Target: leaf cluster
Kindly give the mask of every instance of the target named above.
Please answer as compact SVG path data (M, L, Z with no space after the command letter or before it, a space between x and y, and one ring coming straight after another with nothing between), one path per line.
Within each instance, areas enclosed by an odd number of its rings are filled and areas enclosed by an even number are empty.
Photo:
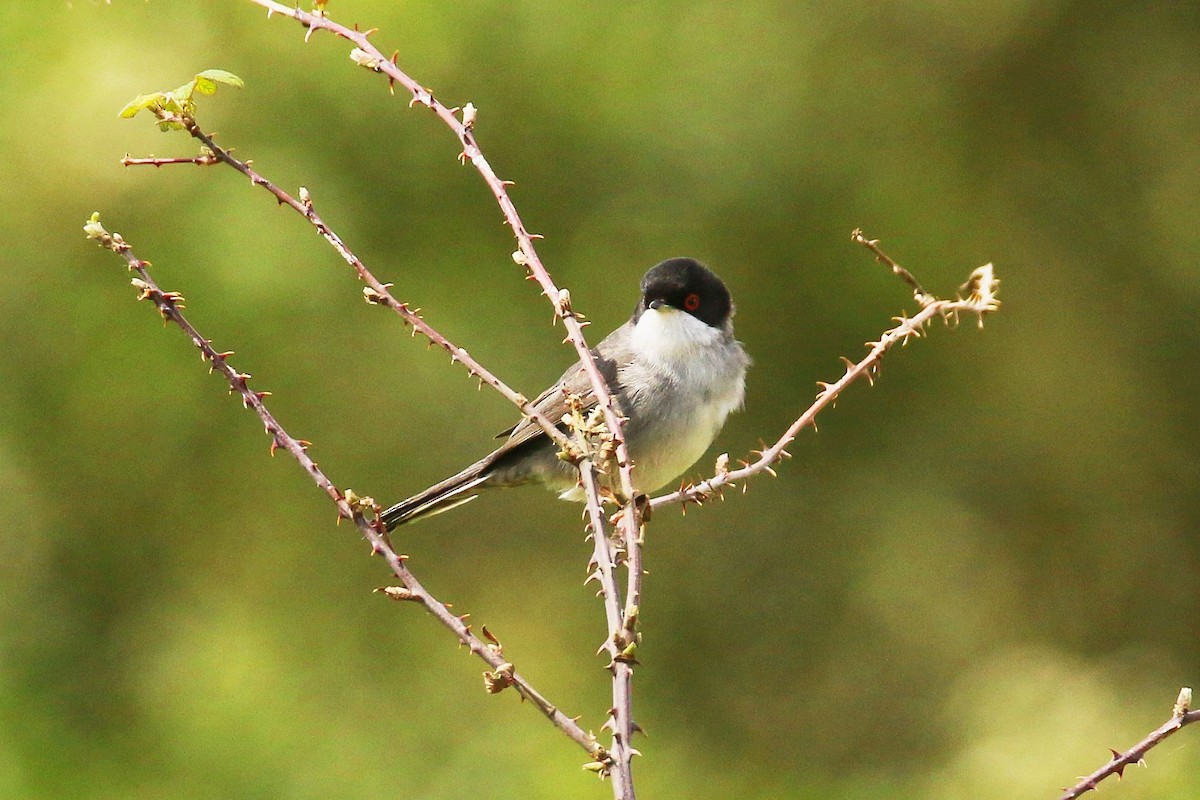
M149 110L159 117L159 128L163 131L185 129L181 119L194 117L196 93L211 95L216 93L219 83L239 88L244 86L242 79L230 72L219 69L209 69L198 73L190 81L171 91L139 95L122 109L118 115L122 118L131 118L144 110Z

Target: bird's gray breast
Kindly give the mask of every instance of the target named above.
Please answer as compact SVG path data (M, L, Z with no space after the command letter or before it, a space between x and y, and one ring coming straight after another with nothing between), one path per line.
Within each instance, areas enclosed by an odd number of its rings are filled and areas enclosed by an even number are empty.
M692 348L685 358L635 358L617 371L622 400L630 405L626 427L626 438L636 469L634 476L639 491L653 491L680 475L695 463L710 446L730 412L741 406L744 394L744 377L748 361L739 344L727 334L701 348Z

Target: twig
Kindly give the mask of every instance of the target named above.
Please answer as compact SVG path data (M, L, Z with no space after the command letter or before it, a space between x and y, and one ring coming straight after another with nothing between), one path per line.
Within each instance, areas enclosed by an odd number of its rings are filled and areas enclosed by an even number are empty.
M581 481L588 500L586 513L589 518L588 528L594 545L593 555L588 565L589 574L585 584L594 580L600 583L599 594L603 599L609 635L599 650L609 654L608 668L612 676L612 705L605 726L612 734L611 754L614 760L601 772L599 762L584 766L613 777L615 798L633 797L632 777L630 772L615 768L621 764L628 765L637 752L631 745L632 733L639 728L632 719L632 694L633 652L636 645L636 634L627 633L627 627L636 622L636 615L631 619L623 612L619 597L612 546L605 535L603 513L594 471L581 469Z
M243 161L234 156L231 151L218 145L211 135L201 130L193 117L155 109L160 120L177 123L204 146L205 153L198 157L211 159L211 163L225 163L248 177L253 185L263 188L275 197L278 203L291 208L304 217L355 271L367 285L364 289L364 297L369 302L390 307L415 333L420 333L432 343L447 351L453 361L461 362L471 375L490 386L520 409L523 414L532 419L558 444L568 452L574 452L572 443L556 424L535 409L526 397L513 389L474 359L464 348L455 345L422 318L419 311L396 299L390 292L390 284L381 283L333 229L316 213L309 191L302 186L297 199L255 170L249 161ZM174 162L164 159L131 159L127 156L122 163L128 166L147 164L188 163L187 159Z
M150 166L159 167L178 164L192 164L200 166L210 166L219 163L219 159L211 152L203 152L195 157L180 157L160 158L152 156L141 158L132 157L128 154L121 159L122 166Z
M631 465L622 433L623 421L582 332L585 321L572 307L569 293L557 286L542 263L534 245L534 240L542 237L528 231L507 191L513 182L499 178L479 146L474 131L478 111L470 103L463 109L446 107L431 92L396 66L397 52L388 58L370 42L369 37L376 30L361 31L341 25L322 13L312 13L271 0L249 0L268 10L268 16L278 14L294 19L308 29L306 40L317 30L324 29L354 44L351 58L360 66L385 75L393 92L395 84L400 84L411 96L410 105L425 105L457 136L462 148L458 160L471 162L492 192L516 240L518 249L513 255L515 261L526 268L553 305L556 317L563 320L569 340L575 348L616 445L616 459L621 475L621 490L631 506L636 495L630 471ZM623 523L623 531L629 539L637 538L636 511ZM461 110L462 119L454 115Z
M1200 710L1190 710L1192 692L1190 688L1184 687L1180 691L1170 719L1124 753L1111 749L1111 758L1106 764L1064 791L1058 800L1073 800L1092 790L1096 790L1100 782L1114 774L1121 779L1127 766L1143 763L1144 756L1151 749L1184 726L1200 720Z
M790 456L786 449L803 428L813 426L818 413L833 404L847 387L862 377L873 383L883 356L896 344L906 344L910 338L920 338L931 320L939 317L945 320L957 320L959 314L966 313L975 315L982 325L983 316L1000 308L996 293L998 285L991 263L975 269L960 292L966 294L953 300L930 298L915 316L893 318L898 324L883 334L879 340L865 344L869 349L868 355L856 363L843 359L847 369L834 383L818 382L821 390L814 401L787 429L772 446L751 452L753 459L742 460L740 469L728 470L727 458L719 460L716 475L698 483L652 499L649 506L654 509L674 503L701 505L715 494L720 496L725 488L763 472L774 475L773 464ZM889 264L911 278L910 274L888 259ZM878 254L878 243L873 241L868 244ZM914 278L909 285L917 285ZM856 231L856 239L862 236Z
M877 262L885 264L912 289L914 298L922 307L936 301L935 297L926 292L912 274L906 269L901 266L879 248L879 240L867 239L859 228L851 233L852 240L865 246L875 254Z
M211 371L219 371L229 383L230 391L240 394L244 406L258 415L272 441L271 452L282 449L291 454L314 481L337 505L338 519L351 519L372 548L372 553L382 556L403 587L389 587L383 590L390 597L418 602L477 656L493 669L484 675L490 692L510 686L532 703L559 729L584 749L596 762L606 763L612 759L605 747L539 692L505 660L499 642L485 631L489 641L485 642L473 633L465 615L457 616L427 591L405 564L407 557L395 551L378 516L378 506L369 498L358 497L352 491L340 492L307 453L309 443L290 436L262 402L270 393L251 390L248 385L249 374L237 372L228 362L232 352L218 352L182 314L183 297L177 293L161 290L148 272L149 262L140 259L118 233L109 233L101 225L96 214L84 227L88 237L120 256L137 276L132 282L140 292L139 298L152 301L163 317L179 326L200 350Z
M426 105L455 135L462 146L459 161L472 163L492 192L518 244L512 259L527 269L531 278L537 281L553 305L556 317L562 319L569 340L576 350L614 444L614 459L618 467L619 487L625 503L620 525L627 558L628 575L625 606L622 612L622 630L635 629L643 575L641 553L641 521L632 468L623 432L623 418L581 330L586 323L572 307L569 293L556 285L539 258L533 241L540 236L528 232L506 189L513 183L499 178L479 147L474 132L478 112L471 103L462 108L462 119L455 115L460 109L446 107L428 90L396 66L397 52L388 58L368 40L374 30L353 30L329 19L324 13L311 13L270 0L250 0L268 11L268 16L277 13L296 20L307 28L306 39L321 28L356 45L350 56L360 66L387 76L390 91L399 83L411 96L410 105ZM614 782L614 796L626 800L634 799L631 764L632 749L627 746L634 727L631 719L630 692L620 690L617 683L628 682L629 673L624 669L614 671L614 697L621 696L614 706L614 766L610 773ZM607 547L607 533L601 515L596 512L593 533ZM595 466L581 462L581 471ZM615 743L624 740L624 749Z

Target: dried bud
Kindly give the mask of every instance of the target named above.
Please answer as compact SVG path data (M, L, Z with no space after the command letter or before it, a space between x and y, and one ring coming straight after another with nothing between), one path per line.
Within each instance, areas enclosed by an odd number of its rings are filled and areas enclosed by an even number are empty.
M481 632L484 638L488 640L490 648L498 655L502 653L503 647L499 640L490 632L486 625L481 627Z
M505 662L492 672L483 672L483 678L486 691L491 694L496 694L515 684L513 674L515 669L511 663Z
M109 235L107 231L99 221L100 217L99 212L94 212L85 224L83 229L88 239L106 239Z
M358 65L376 71L380 71L380 60L360 48L356 47L350 52L350 57L353 62Z
M415 601L420 602L421 598L407 588L400 586L389 586L376 589L375 591L381 593L394 600L399 601Z
M1192 691L1190 687L1183 687L1180 691L1173 709L1173 717L1181 717L1188 713L1190 709L1192 698Z
M351 510L368 517L372 517L378 512L378 506L371 496L359 496L351 489L346 489L344 496L345 501Z
M637 644L635 641L628 644L614 657L614 661L636 666L639 663L636 658Z

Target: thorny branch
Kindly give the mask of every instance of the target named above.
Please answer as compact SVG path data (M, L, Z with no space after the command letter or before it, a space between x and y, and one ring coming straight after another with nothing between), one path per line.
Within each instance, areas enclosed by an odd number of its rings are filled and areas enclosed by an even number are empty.
M575 443L534 408L524 396L514 391L471 357L463 348L455 346L421 317L417 311L396 300L389 291L391 285L381 283L316 212L309 191L302 187L297 199L254 169L251 162L239 159L215 142L211 134L204 132L192 116L154 107L154 112L161 121L174 124L202 143L202 154L192 159L124 158L122 162L125 166L189 163L207 165L225 163L248 177L253 185L261 187L273 195L280 204L288 206L306 218L326 241L354 268L361 280L367 283L363 293L368 302L390 306L409 326L452 354L452 360L461 361L472 375L491 386L515 404L550 434L568 455L579 458L581 472L590 473L595 469L591 461L580 456L586 451L586 442ZM628 708L632 666L631 646L636 635L633 630L637 613L621 615L618 608L616 625L610 621L610 633L603 648L611 652L610 668L614 673L614 708ZM604 531L606 522L602 512L601 498L594 479L584 479L585 493L589 499L589 509L595 511L588 525L590 531ZM614 574L610 571L600 573L603 593L618 603ZM489 688L497 692L506 685L503 672L495 672L489 682ZM613 763L611 758L586 765L606 775ZM596 550L610 548L607 534L601 534ZM604 726L612 728L617 724L611 718ZM607 560L612 563L611 551Z
M1111 749L1111 758L1106 764L1091 774L1082 778L1072 787L1065 789L1059 800L1073 800L1092 790L1098 790L1098 784L1112 775L1122 778L1126 767L1142 763L1147 752L1184 726L1200 720L1200 710L1191 710L1192 690L1185 686L1180 691L1169 720L1148 735L1140 742L1123 753Z
M485 642L473 633L465 615L456 615L427 591L405 564L407 557L395 551L378 516L379 508L370 497L359 497L352 490L340 491L308 455L309 442L291 437L266 407L263 400L271 393L252 390L248 385L249 375L237 371L229 362L232 351L220 352L183 316L184 299L179 293L161 290L148 272L149 263L137 257L128 243L117 233L108 233L95 214L84 227L88 237L120 256L137 276L131 282L140 291L139 298L153 302L164 319L176 323L200 350L211 371L219 371L229 383L230 391L240 394L244 406L257 414L271 439L271 453L281 448L291 454L314 481L337 505L339 519L351 519L372 548L372 553L382 556L402 586L380 590L393 599L418 602L457 637L460 642L493 669L483 675L488 690L494 692L510 686L523 698L530 701L558 728L579 745L599 764L610 764L611 756L592 734L582 729L575 718L568 717L531 685L504 657L501 643L484 628Z
M561 319L584 369L612 440L624 509L618 518L628 575L620 629L610 629L610 639L616 642L635 636L643 574L641 550L641 515L630 460L623 433L623 418L583 335L584 319L572 307L569 293L556 285L541 261L533 242L539 235L528 232L506 189L513 183L499 178L479 147L474 132L478 112L471 103L461 108L449 108L435 98L433 93L397 67L395 52L389 59L368 40L373 31L358 31L332 21L322 12L311 13L270 0L250 0L268 11L269 16L277 13L296 20L307 28L306 40L317 30L323 29L354 44L350 57L360 66L385 75L393 93L398 82L410 95L410 105L426 105L455 135L463 148L458 159L471 162L492 192L518 244L512 259L527 269L531 278L537 281L553 305L556 318ZM631 738L636 727L632 719L631 702L632 659L613 661L612 768L600 772L612 776L614 797L633 799ZM588 510L597 547L609 547L604 516L597 508ZM604 591L616 596L616 584L603 586ZM586 460L580 464L581 472L596 467ZM599 500L595 493L587 498L590 507ZM586 488L590 479L580 477Z
M127 156L121 161L124 166L152 165L157 166L179 163L194 163L204 165L224 163L249 178L252 185L263 188L276 198L278 203L291 208L304 217L352 268L366 285L363 290L365 301L391 308L413 332L422 334L431 343L447 351L453 361L461 362L471 375L490 386L520 409L523 414L532 419L567 453L575 453L575 446L552 421L536 410L526 397L513 389L474 359L465 349L454 344L423 319L419 310L397 300L390 292L391 284L382 284L341 238L316 212L310 193L302 186L297 199L256 171L250 161L241 160L215 142L212 135L203 131L193 117L155 108L154 112L162 121L176 123L202 144L202 153L193 159L138 159Z
M462 148L459 161L472 163L492 192L517 242L518 249L512 259L528 270L530 278L537 281L553 306L556 318L563 320L570 341L576 349L582 365L594 385L593 389L617 448L616 458L622 472L621 488L631 502L636 495L629 471L631 464L621 435L622 421L606 383L596 366L594 356L582 333L585 322L582 315L572 309L570 294L556 285L537 254L534 241L542 236L528 232L508 193L508 188L513 182L499 178L478 144L474 130L478 114L472 103L462 107L448 107L434 96L432 92L397 67L397 52L388 58L368 39L376 30L361 31L337 23L323 13L309 12L271 0L249 0L268 10L268 16L278 14L294 19L308 29L306 40L317 30L325 30L356 45L350 56L356 64L386 76L391 92L398 83L411 95L409 106L425 105L457 136ZM622 523L628 534L636 531L631 521Z
M963 311L981 318L998 307L991 264L975 270L959 298L943 301L925 292L914 277L856 230L853 237L909 285L922 309L914 318L897 317L898 325L870 344L868 355L856 364L846 360L847 371L836 383L824 384L816 400L771 447L758 451L737 470L729 470L727 457L718 460L716 476L647 502L636 493L622 430L623 419L583 335L584 317L572 309L569 293L557 287L542 264L533 243L538 236L527 231L506 190L512 183L499 178L481 151L473 133L478 114L473 105L450 109L396 66L396 54L388 59L368 41L372 31L352 30L328 19L321 10L310 13L269 0L250 0L268 10L296 19L308 29L306 39L321 28L355 44L351 57L358 65L386 75L392 92L397 82L411 94L410 105L426 105L451 129L462 145L461 162L471 161L493 193L518 243L512 258L543 288L578 354L601 410L619 474L619 491L626 504L619 516L621 551L615 552L607 534L595 463L582 439L577 446L527 401L425 323L417 312L396 300L316 213L308 192L303 187L297 200L215 143L189 116L156 109L160 120L175 122L204 144L201 155L190 159L124 158L128 165L228 163L306 218L368 284L363 293L368 301L389 306L417 331L448 351L483 383L487 382L534 420L577 461L587 501L588 528L595 543L588 581L599 580L610 634L601 650L608 650L613 681L613 706L605 726L612 731L612 747L607 751L575 725L523 682L503 657L499 642L485 629L488 645L470 633L469 626L422 590L393 551L378 521L368 522L363 512L375 513L373 501L339 493L327 480L324 487L339 504L339 515L353 518L377 552L383 553L404 586L386 589L391 597L421 601L494 669L484 676L490 692L512 686L535 702L550 719L594 756L588 768L613 778L614 797L633 798L631 737L637 727L632 718L631 678L639 636L637 629L643 571L641 555L642 511L675 502L699 504L728 486L764 471L774 475L772 464L788 455L785 446L851 383L861 377L872 380L885 353L896 344L921 335L935 315L952 322ZM141 278L143 296L154 300L164 315L190 330L178 312L178 297L158 291L147 275ZM230 387L243 393L244 402L265 414L261 394L251 393L231 367ZM623 604L619 601L615 571L620 554L629 572ZM271 418L263 416L275 446L287 446L288 438ZM102 242L129 260L133 256L117 236ZM204 353L215 366L227 367L220 353ZM324 480L313 463L308 471ZM207 346L189 330L202 351Z
M654 509L674 503L701 505L715 495L722 498L724 490L760 473L775 474L773 464L791 455L786 449L802 429L815 426L815 419L820 412L833 404L849 385L862 377L872 384L883 356L894 346L924 335L927 325L936 318L955 324L960 314L974 315L981 326L985 315L1000 308L996 295L999 281L994 277L993 265L987 264L974 270L954 300L938 299L924 292L911 274L882 253L876 240L867 240L857 229L852 235L853 240L868 247L911 287L923 308L913 317L901 316L894 319L898 324L875 341L866 343L868 354L856 363L843 358L847 370L834 383L818 382L821 389L813 403L792 423L773 445L751 452L752 459L741 460L742 468L730 470L727 455L718 459L715 475L696 484L684 486L677 491L653 498L649 505Z
M938 299L926 292L912 274L880 249L878 240L868 239L857 229L850 234L853 241L864 246L875 254L877 262L885 264L912 290L914 298L923 308Z

